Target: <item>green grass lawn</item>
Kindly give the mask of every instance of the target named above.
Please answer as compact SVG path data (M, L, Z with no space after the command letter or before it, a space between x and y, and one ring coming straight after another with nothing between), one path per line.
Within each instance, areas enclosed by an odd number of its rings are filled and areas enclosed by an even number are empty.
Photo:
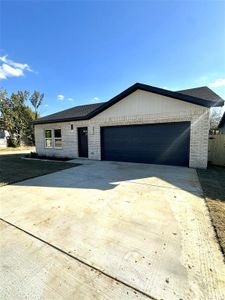
M27 179L51 173L65 169L74 167L79 165L79 164L64 162L49 161L33 160L29 160L21 159L25 154L0 154L0 186L6 185L12 183L18 182Z

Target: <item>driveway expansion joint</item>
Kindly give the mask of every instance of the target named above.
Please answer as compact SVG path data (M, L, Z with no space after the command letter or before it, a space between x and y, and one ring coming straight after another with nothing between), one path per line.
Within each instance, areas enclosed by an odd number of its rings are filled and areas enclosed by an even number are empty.
M36 239L41 242L64 254L68 256L82 264L90 268L115 281L127 287L140 294L141 294L149 299L154 300L160 300L138 289L123 281L119 279L114 277L98 268L93 266L86 262L74 256L58 247L29 232L14 224L2 218L0 218L0 222L1 221L9 225Z

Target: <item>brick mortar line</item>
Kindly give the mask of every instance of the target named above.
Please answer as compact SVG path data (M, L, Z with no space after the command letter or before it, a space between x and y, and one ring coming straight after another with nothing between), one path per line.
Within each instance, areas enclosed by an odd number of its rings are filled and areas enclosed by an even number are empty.
M158 299L153 297L146 293L140 290L121 280L117 278L116 278L109 274L103 271L76 257L56 246L40 238L10 222L2 218L0 218L1 221L21 231L38 240L49 246L58 251L74 259L80 263L83 264L88 267L95 270L96 271L113 280L135 291L152 300L158 300Z

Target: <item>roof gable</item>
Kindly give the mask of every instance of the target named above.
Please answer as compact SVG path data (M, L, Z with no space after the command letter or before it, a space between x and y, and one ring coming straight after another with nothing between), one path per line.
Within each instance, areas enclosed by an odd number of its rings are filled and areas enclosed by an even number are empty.
M165 96L179 100L207 107L218 106L222 106L224 105L224 101L217 95L220 98L215 101L215 100L202 99L195 96L195 97L191 96L184 91L180 92L175 92L155 87L139 83L136 83L130 87L107 102L106 102L101 106L95 110L90 114L90 118L91 118L108 108L129 95L135 91L139 89L145 91Z
M91 119L95 120L100 119L102 120L110 118L111 120L115 120L119 118L121 120L125 118L139 118L140 116L145 117L152 115L156 116L161 114L172 115L187 114L191 114L195 111L200 113L206 110L206 108L201 106L172 98L149 92L138 89L138 90L125 97L121 100L96 115Z
M84 105L75 107L50 115L46 116L35 121L33 121L33 124L40 124L61 122L65 122L83 120L87 120L92 118L103 111L107 109L113 105L137 90L141 90L172 98L194 104L207 107L218 106L223 106L224 102L221 98L207 87L203 87L194 89L184 90L177 92L175 92L155 87L140 83L136 83L130 87L108 101L103 103ZM199 95L202 96L204 95L205 98L199 98ZM197 97L192 95L197 94Z

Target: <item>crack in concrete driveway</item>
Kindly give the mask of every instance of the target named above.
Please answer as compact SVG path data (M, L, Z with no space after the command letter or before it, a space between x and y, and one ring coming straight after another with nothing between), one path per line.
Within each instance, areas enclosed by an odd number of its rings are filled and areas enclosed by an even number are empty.
M66 255L89 268L92 271L98 272L97 273L105 276L116 282L116 284L121 284L128 288L128 290L132 291L135 295L139 294L143 296L146 296L142 299L146 298L154 300L158 300L157 299L129 285L124 282L123 282L118 279L111 276L111 275L104 272L91 265L68 253L52 244L46 241L45 241L38 237L13 224L1 218L0 217L0 221L21 231L31 237L39 241L56 250L65 255Z

